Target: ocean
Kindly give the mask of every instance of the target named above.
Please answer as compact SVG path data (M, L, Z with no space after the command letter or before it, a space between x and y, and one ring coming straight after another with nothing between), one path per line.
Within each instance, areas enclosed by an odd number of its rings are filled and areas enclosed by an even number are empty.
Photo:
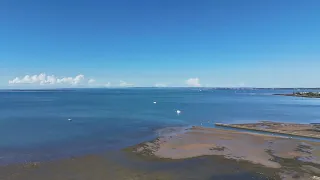
M156 137L159 130L168 127L177 127L199 125L210 127L214 127L214 123L231 123L254 122L263 120L302 123L311 123L320 122L320 99L303 98L271 95L277 93L289 93L293 90L272 90L268 89L252 90L239 90L229 89L225 90L206 88L139 88L113 89L75 89L53 90L26 90L22 91L0 90L0 164L6 164L33 161L43 161L61 158L121 149ZM182 113L177 115L177 109Z

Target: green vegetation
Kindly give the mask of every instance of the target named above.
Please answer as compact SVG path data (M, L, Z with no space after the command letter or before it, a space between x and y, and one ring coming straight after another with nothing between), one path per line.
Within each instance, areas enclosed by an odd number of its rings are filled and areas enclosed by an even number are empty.
M320 98L320 92L297 92L293 94L295 96L304 97L319 98Z
M311 98L320 98L320 92L294 92L290 94L275 94L273 95L288 96L302 97Z

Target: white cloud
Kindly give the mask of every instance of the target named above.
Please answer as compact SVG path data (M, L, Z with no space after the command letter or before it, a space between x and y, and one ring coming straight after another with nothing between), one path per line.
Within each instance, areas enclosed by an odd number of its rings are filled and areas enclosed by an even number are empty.
M96 80L94 79L89 79L88 82L88 84L92 84L96 82Z
M241 87L245 87L245 83L243 82L240 83L236 86Z
M64 77L60 79L57 79L57 83L60 84L66 84L77 85L81 83L84 79L84 75L80 75L82 74L75 76L74 78L72 77Z
M153 86L156 87L167 87L167 85L162 83L157 83Z
M120 81L120 82L119 86L122 87L131 87L135 85L133 84L131 84L124 81Z
M200 81L200 79L198 78L188 78L190 79L186 80L186 84L189 86L194 87L200 87L201 86Z
M106 87L110 87L112 85L110 84L112 83L108 82L102 86Z
M51 85L60 84L77 85L83 82L84 78L84 75L80 74L74 77L66 77L58 78L53 75L47 75L44 73L42 73L38 75L26 75L23 77L16 77L12 80L11 81L10 79L8 83L12 85L15 84L35 84L44 85L48 84Z

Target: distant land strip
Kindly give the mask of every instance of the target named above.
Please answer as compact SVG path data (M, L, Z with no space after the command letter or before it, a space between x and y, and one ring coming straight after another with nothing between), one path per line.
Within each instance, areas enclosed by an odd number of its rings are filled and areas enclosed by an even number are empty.
M273 95L288 96L298 97L313 98L320 98L320 92L295 92L297 93L285 94L275 94Z
M231 128L248 130L260 132L264 132L280 134L291 136L302 137L320 139L320 123L308 124L294 124L288 123L268 122L262 122L258 123L238 124L231 124L215 123L215 126L220 127L227 127Z

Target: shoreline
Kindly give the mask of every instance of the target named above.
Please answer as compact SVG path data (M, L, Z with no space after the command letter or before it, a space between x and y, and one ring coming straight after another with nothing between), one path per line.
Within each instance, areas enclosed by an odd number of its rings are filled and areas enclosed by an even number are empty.
M272 95L279 96L287 96L294 97L309 98L316 98L314 99L320 98L320 96L311 96L305 95L291 94L274 94Z

